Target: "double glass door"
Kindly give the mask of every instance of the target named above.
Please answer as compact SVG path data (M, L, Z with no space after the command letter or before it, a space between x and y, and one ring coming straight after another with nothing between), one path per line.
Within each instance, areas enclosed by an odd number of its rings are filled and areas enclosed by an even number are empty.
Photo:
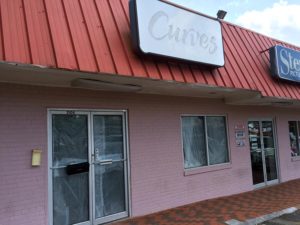
M51 154L49 154L50 196L50 220L52 225L69 225L73 224L88 225L94 225L108 222L128 216L127 172L126 133L126 117L124 111L116 112L94 112L72 111L51 111L49 121Z
M252 174L253 180L253 184L258 187L264 186L266 185L278 183L277 162L277 154L274 136L274 129L272 120L249 120L248 123L249 140L251 157Z

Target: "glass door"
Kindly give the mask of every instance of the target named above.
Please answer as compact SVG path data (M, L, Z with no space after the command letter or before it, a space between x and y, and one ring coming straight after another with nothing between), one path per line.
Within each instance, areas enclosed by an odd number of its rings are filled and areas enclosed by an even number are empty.
M90 224L90 212L89 199L90 199L89 184L89 117L87 113L80 113L74 114L73 112L63 111L61 112L55 112L51 113L51 137L52 153L50 156L52 162L51 171L52 179L50 183L52 183L52 203L51 201L52 209L52 225L69 225L73 224L88 225Z
M125 125L124 113L104 114L106 113L92 113L93 127L93 181L94 199L93 197L94 220L96 224L103 223L129 216L128 215L127 176L127 167Z
M253 184L258 187L263 186L270 184L278 183L277 162L277 154L275 145L273 124L272 120L250 120L248 123L249 140L251 157L252 174L253 180Z
M127 145L126 122L126 111L101 112L77 111L51 111L49 122L49 146L51 150L49 154L49 185L50 225L92 225L105 223L128 216Z

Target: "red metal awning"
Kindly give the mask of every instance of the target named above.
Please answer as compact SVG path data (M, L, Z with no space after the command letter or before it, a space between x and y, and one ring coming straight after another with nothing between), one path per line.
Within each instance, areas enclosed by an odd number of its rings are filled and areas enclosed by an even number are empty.
M199 84L231 88L235 88L260 91L264 97L275 97L300 100L300 85L277 81L271 77L269 69L269 55L267 49L276 44L280 44L295 49L295 47L254 32L226 22L222 22L223 36L225 55L225 66L217 69L212 69L199 65L176 62L169 62L146 58L138 56L132 51L129 24L129 17L128 0L5 0L0 0L0 60L2 61L41 65L53 68L110 74L132 77L141 77L160 80L175 81L180 83Z

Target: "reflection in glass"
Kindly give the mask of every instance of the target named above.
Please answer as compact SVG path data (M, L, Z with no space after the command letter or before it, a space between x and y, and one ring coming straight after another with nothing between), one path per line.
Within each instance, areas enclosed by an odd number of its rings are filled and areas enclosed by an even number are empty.
M226 122L225 117L217 116L210 116L206 118L207 126L207 136L209 155L209 164L212 165L224 163L229 162L228 148L227 139Z
M115 160L119 160L124 158L123 153L123 129L122 116L118 115L94 115L93 119L94 123L93 122L94 130L94 140L95 156L97 161L110 159Z
M299 124L300 122L294 121L289 121L289 132L290 144L291 156L299 156L300 154L300 145L299 147L300 142L299 129Z
M88 120L86 115L53 115L52 119L53 153L53 225L68 225L88 221L89 219L89 187L88 172L81 173L79 174L67 175L66 170L66 166L70 164L85 162L88 162L88 129L87 122Z
M273 125L272 121L249 121L248 125L249 135L249 139L251 154L252 169L253 181L254 184L264 183L266 181L270 181L278 179L277 170L275 145L273 133ZM266 178L264 173L264 169L266 173Z
M262 124L263 141L264 145L264 150L266 169L267 177L267 181L269 181L277 179L276 157L275 152L275 146L273 134L273 126L271 121L263 121Z
M123 118L121 115L93 115L93 122L94 143L95 161L96 161L95 168L95 183L94 181L95 189L95 217L100 218L127 211L126 210L125 181L124 154Z
M183 117L182 118L182 135L183 141L184 159L184 163L185 169L208 165L207 158L206 143L205 132L204 117L190 116L185 116Z
M251 157L251 162L252 170L253 182L254 186L256 184L263 183L264 181L264 174L263 167L262 154L261 143L260 126L259 121L249 121L248 124L249 138Z
M64 168L60 169L53 170L53 225L69 225L87 221L89 220L89 191L88 184L89 186L88 172L77 174L71 175L67 175Z
M88 135L87 120L88 120L86 115L53 115L52 119L53 145L53 166L64 166L73 163L88 162Z
M96 204L95 206L96 218L99 218L110 215L125 211L125 193L124 186L125 188L124 169L124 164L121 160L121 162L115 162L111 164L105 165L95 165L95 200Z

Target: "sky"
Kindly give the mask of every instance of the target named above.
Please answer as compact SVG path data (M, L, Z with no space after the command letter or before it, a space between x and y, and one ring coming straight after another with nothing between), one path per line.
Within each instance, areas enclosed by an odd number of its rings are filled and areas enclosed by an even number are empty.
M300 46L300 0L168 0L175 3L211 16L216 17L216 13L220 9L227 11L227 14L224 20L250 29L274 38L299 46Z

